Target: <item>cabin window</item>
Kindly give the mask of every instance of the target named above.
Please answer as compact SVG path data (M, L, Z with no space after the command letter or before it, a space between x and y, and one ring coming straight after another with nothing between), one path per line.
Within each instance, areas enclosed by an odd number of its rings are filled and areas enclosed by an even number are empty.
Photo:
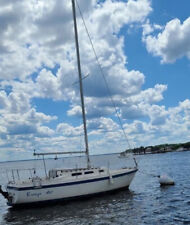
M76 173L72 173L72 176L78 176L83 174L80 172Z
M93 171L88 171L84 172L84 174L91 174L95 172Z
M100 173L105 171L102 169L99 170Z

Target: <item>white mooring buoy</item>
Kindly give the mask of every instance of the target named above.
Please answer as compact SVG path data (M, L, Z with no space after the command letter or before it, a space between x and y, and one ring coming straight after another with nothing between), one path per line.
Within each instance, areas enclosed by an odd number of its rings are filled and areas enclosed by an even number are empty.
M174 180L170 177L166 175L160 175L162 176L158 176L160 185L162 186L169 185L174 185L175 184Z

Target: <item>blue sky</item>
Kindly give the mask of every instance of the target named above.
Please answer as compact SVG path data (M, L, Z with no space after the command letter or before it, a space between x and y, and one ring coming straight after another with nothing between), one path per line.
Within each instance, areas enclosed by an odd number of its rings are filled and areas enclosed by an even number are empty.
M185 142L190 140L190 94L189 90L190 78L189 74L190 66L190 18L187 0L168 1L164 0L128 0L123 1L119 0L91 1L77 0L82 12L103 70L130 144L133 147L169 143ZM0 160L23 159L31 158L33 149L44 152L53 151L73 151L84 148L83 134L77 72L71 8L70 0L66 1L54 0L21 0L2 0L0 4ZM90 150L90 154L99 154L123 151L129 147L121 131L115 111L108 96L108 91L101 75L87 35L78 12L77 13L82 69L83 76L87 76L84 80L84 90Z

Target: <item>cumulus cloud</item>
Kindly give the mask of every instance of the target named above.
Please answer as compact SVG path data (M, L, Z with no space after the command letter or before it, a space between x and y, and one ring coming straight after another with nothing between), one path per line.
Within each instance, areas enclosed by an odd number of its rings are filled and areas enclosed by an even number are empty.
M156 105L152 106L149 110L152 112L150 112L151 124L154 125L159 125L164 124L166 123L167 115L168 117L168 112L166 111L164 106L161 106Z
M190 113L189 109L190 103L189 99L187 99L181 102L175 107L167 108L163 106L153 105L148 108L149 120L142 121L138 120L134 120L130 123L125 123L124 125L125 131L130 141L132 147L139 146L143 146L154 145L162 143L170 143L185 142L189 141L190 136L189 134L190 126L189 119Z
M137 94L124 99L122 103L121 105L120 103L121 114L124 119L141 119L147 117L151 118L152 116L152 114L150 112L154 106L156 107L156 105L155 104L159 102L163 99L163 92L167 90L167 86L165 85L156 84L154 88L151 88L144 90L141 91Z
M109 118L101 117L98 119L93 119L89 121L88 120L88 124L87 128L89 129L90 133L90 134L94 134L95 132L95 134L105 132L114 132L118 131L119 127L118 124L111 119Z
M30 149L34 148L35 137L44 137L51 136L55 133L53 130L44 125L56 119L56 117L47 115L41 112L37 112L31 105L29 96L25 93L19 92L13 92L7 93L4 91L0 91L0 106L1 104L0 111L0 147L11 151L19 148L20 149L24 150L25 148Z
M83 128L82 126L76 127L74 127L66 123L60 123L59 125L58 123L57 129L56 127L57 132L61 133L66 137L71 137L78 136L83 134Z
M190 59L190 41L189 37L190 33L190 18L187 18L184 22L180 23L182 22L177 18L168 22L163 29L158 35L153 35L155 34L150 35L148 31L148 25L144 26L144 34L143 41L145 42L147 50L154 55L157 56L161 57L161 62L164 63L172 63L176 61L178 59L185 56ZM149 30L151 29L149 24Z
M156 31L159 31L163 29L164 28L160 25L156 24L151 24L149 19L148 18L144 24L142 24L143 32L143 37L145 37L145 36L150 34Z
M2 114L11 113L24 113L30 109L30 105L29 98L26 93L17 93L11 92L11 93L7 95L5 91L0 91L0 110Z

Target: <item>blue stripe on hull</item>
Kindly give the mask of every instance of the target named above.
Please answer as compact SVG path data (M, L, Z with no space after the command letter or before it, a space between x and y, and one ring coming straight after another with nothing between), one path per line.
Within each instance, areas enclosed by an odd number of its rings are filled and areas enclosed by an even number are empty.
M45 185L39 188L35 188L34 186L28 187L19 188L10 186L7 186L7 190L15 190L19 191L32 190L36 189L40 190L41 189L50 188L66 186L76 185L78 184L89 183L105 180L109 180L109 176L107 176L105 177L92 179L88 180L76 181L72 182L64 183L49 185ZM135 169L135 170L128 172L120 174L114 175L113 174L112 178L115 178L123 176L137 172L138 169Z

